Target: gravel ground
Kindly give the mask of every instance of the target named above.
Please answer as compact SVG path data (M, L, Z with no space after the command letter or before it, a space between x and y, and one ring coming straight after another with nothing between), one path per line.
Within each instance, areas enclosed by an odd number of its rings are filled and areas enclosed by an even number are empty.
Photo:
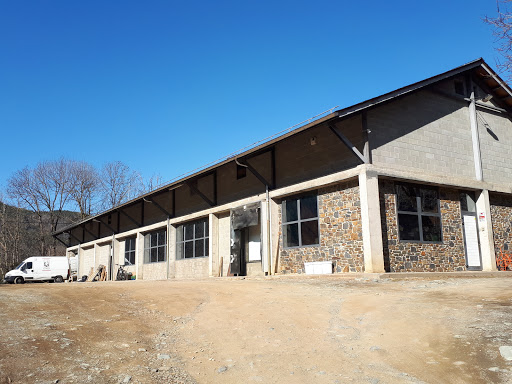
M243 382L282 383L512 383L512 361L507 359L508 346L512 357L512 295L512 279L506 274L496 278L383 278L327 276L321 277L296 276L252 279L231 278L178 281L130 282L0 285L0 383L239 383Z

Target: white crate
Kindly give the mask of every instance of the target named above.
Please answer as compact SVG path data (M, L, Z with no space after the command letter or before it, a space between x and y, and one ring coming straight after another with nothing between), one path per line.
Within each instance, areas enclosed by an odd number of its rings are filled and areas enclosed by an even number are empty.
M314 274L333 274L332 261L320 261L318 262L306 262L304 263L305 267L305 273L309 275Z

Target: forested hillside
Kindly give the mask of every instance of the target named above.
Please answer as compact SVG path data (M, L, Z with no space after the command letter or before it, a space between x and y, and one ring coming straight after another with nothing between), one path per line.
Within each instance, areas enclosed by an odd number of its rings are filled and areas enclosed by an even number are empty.
M0 202L0 281L7 271L13 268L26 258L30 256L41 255L48 255L50 251L56 255L65 255L65 246L51 237L51 224L44 212L42 220L43 224L42 232L39 218L34 212L21 208L19 208ZM80 213L76 212L63 211L61 220L58 227L65 226L80 219ZM51 245L42 250L41 244Z

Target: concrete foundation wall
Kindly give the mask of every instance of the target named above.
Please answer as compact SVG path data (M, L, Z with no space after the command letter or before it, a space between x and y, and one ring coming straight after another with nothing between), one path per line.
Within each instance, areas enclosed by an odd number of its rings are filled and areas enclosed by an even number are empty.
M176 260L175 266L175 270L176 278L204 278L209 276L209 257L199 257L201 258L184 259L180 260Z
M475 171L469 114L467 103L443 97L428 91L420 91L414 94L409 95L368 111L367 115L368 127L371 131L369 139L372 150L372 158L375 165L404 170L423 171L445 175L449 174L460 177L475 178Z
M146 280L160 280L167 279L167 274L166 269L167 263L165 262L160 262L158 263L153 263L143 264L143 279Z

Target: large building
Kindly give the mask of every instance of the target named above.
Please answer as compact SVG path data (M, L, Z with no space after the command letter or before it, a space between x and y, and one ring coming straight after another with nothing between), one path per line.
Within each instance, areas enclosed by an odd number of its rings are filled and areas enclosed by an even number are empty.
M100 264L106 265L112 278L121 263L139 279L166 279L215 276L305 273L305 262L326 261L334 273L367 272L491 271L496 269L496 255L509 249L512 233L512 114L512 90L483 60L479 59L444 73L350 107L335 111L319 119L215 165L54 233L79 259L79 275L86 275Z

